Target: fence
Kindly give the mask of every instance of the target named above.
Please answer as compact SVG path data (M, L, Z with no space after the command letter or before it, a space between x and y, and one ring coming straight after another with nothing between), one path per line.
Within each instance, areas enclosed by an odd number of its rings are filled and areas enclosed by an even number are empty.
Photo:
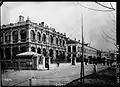
M62 78L65 79L69 77L78 77L79 76L79 74L76 74L76 75L70 75L70 76L62 76L62 77L51 77L51 78L40 77L40 78L37 78L37 77L32 77L28 79L21 82L15 84L13 86L19 86L20 84L23 84L23 83L28 82L28 86L39 86L40 84L37 84L40 83L40 81L41 79L45 81L45 79L50 80L50 79L54 79L56 81L57 78ZM33 78L36 82L34 83ZM65 84L62 84L62 85L65 85ZM57 84L54 84L57 85ZM33 84L34 83L34 85ZM37 83L35 84L35 83ZM59 85L60 85L60 84ZM26 85L25 86L26 86Z
M20 69L18 70L23 69L33 69L34 68L33 65L34 67L33 63L34 64L32 60L33 59L13 59L9 60L2 60L1 62L2 70L9 69Z

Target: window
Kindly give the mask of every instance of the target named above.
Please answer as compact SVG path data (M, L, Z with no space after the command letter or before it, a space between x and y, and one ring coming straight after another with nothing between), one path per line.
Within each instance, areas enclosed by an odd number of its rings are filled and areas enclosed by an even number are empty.
M63 39L63 47L65 45L65 41Z
M37 50L37 53L41 54L41 49L39 47Z
M9 42L10 40L10 34L9 33L5 33L5 42Z
M47 35L43 34L42 41L45 42L46 42L46 36Z
M60 38L60 46L62 42Z
M32 29L30 34L31 36L31 40L34 41L35 39L35 33Z
M22 52L26 52L27 51L26 47L22 46L21 48L20 46L20 51Z
M14 59L15 57L17 56L15 55L19 53L18 47L13 47L12 50L13 54L12 55Z
M56 43L58 46L58 38L56 38Z
M5 51L6 59L10 59L11 53L10 48L5 48Z
M31 51L34 52L35 52L35 47L31 47Z
M71 48L72 47L68 46L68 52L71 52Z
M51 34L50 37L50 43L53 44L53 38Z
M41 36L39 31L37 34L37 37L38 41L41 41Z
M18 32L16 31L15 30L12 34L13 38L13 42L18 42Z
M74 53L75 51L76 53L76 46L74 46L72 48Z
M21 30L20 34L21 38L21 42L26 41L26 31L25 30Z

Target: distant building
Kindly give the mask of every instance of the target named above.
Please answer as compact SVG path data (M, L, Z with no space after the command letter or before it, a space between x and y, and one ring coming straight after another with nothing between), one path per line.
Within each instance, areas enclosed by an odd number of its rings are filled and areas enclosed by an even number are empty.
M65 55L66 53L66 34L61 34L63 33L56 32L54 28L50 28L44 24L44 22L39 23L39 24L31 22L28 17L26 21L25 21L23 16L19 16L19 21L16 23L11 23L6 25L2 25L1 28L1 54L2 60L5 59L12 59L16 58L16 54L22 53L23 52L30 51L37 52L37 53L46 55L46 53L48 53L52 60L56 59L59 54L61 54Z
M79 61L79 59L82 54L82 49L81 51L82 45L80 42L80 39L79 41L73 40L69 38L68 39L66 43L67 43L66 52L67 50L67 56L68 60L71 60L71 58L76 57L76 61ZM92 57L97 57L101 55L99 50L98 50L95 48L91 47L86 44L84 44L84 56L85 58Z

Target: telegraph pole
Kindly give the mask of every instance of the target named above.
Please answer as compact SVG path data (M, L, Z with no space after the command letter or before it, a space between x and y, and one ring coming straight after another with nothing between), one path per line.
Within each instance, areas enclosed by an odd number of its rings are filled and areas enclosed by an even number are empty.
M84 51L83 53L84 49L84 43L83 30L83 15L81 15L81 27L82 39L82 47L81 51L82 49L82 53L81 66L81 70L80 75L81 79L81 83L84 83Z

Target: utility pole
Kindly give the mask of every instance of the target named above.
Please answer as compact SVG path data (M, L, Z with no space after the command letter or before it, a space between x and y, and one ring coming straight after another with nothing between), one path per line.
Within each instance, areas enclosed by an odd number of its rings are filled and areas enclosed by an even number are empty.
M83 30L83 15L81 15L81 27L82 39L82 47L81 51L82 49L82 53L81 66L81 70L80 74L81 80L81 84L84 83L84 43Z

